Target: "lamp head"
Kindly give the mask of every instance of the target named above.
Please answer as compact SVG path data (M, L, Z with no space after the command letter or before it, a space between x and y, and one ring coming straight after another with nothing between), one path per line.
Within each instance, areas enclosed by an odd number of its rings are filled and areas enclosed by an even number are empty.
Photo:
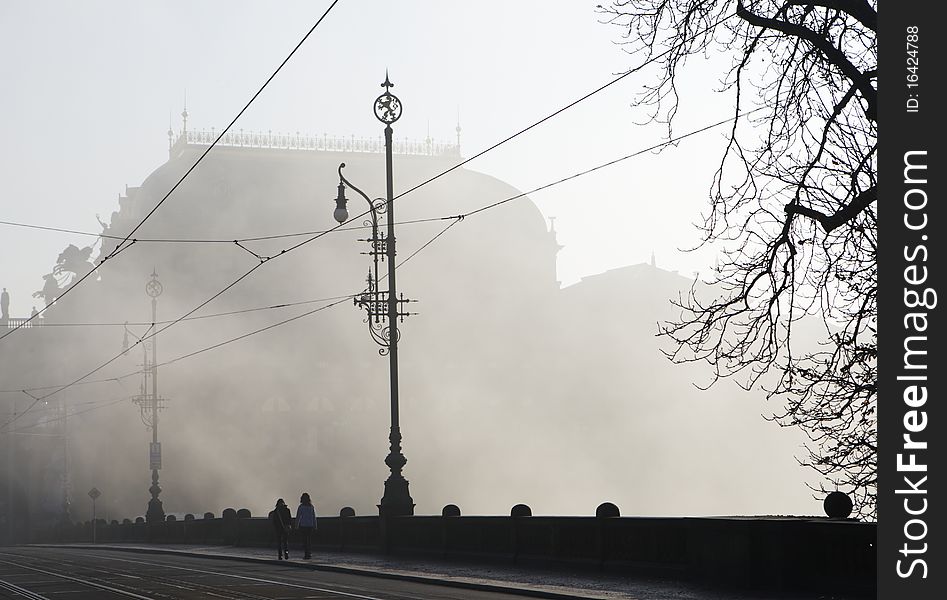
M336 221L341 224L346 222L348 220L349 214L346 207L347 201L344 193L345 185L340 181L338 188L338 194L336 200L336 207L333 214Z

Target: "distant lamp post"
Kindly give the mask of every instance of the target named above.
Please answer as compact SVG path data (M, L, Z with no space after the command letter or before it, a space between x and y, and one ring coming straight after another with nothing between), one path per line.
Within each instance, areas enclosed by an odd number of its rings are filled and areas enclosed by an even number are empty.
M349 219L345 187L353 189L367 202L371 216L370 224L372 229L372 238L363 241L369 242L373 263L368 275L366 290L354 298L354 304L366 311L370 334L381 347L379 354L389 356L391 426L389 438L390 450L385 462L391 472L384 486L384 494L378 507L380 516L401 516L414 514L414 503L409 493L408 482L401 473L407 461L402 452L399 416L398 353L399 333L396 322L411 314L402 310L402 305L411 301L397 295L395 271L395 245L393 201L392 148L393 131L391 125L401 116L401 102L389 91L393 86L387 76L382 86L386 90L374 102L375 117L384 124L386 156L387 199L377 198L373 200L341 175L346 163L341 163L338 169L340 179L333 216L340 225ZM387 260L388 291L380 290L379 263ZM379 233L379 216L384 214L387 221L387 234Z
M61 478L62 498L62 504L61 523L64 525L71 523L71 510L70 487L69 464L68 406L66 396L62 396L61 406L61 413L62 449L63 453L62 462L63 465Z
M158 497L162 491L159 485L159 471L161 467L161 446L158 440L158 412L165 408L166 400L159 397L157 379L157 356L156 352L157 336L152 331L150 359L146 341L129 330L126 321L123 347L127 353L129 347L128 336L132 334L142 346L144 356L142 374L141 393L132 398L133 402L139 406L142 421L152 433L152 439L149 450L151 477L151 484L149 491L151 495L146 514L146 522L164 522L165 516L161 501ZM156 326L157 297L161 295L163 288L162 284L158 281L156 272L153 272L145 287L145 291L152 299L152 329Z
M96 542L96 531L97 525L96 506L96 502L97 498L102 494L96 487L92 487L88 494L92 501L92 543L95 544Z

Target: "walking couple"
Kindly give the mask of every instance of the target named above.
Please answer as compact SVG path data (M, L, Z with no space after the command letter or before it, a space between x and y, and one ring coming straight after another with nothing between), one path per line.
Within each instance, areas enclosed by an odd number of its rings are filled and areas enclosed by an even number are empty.
M277 536L277 547L279 560L288 559L288 539L290 530L294 528L299 530L303 540L304 550L304 559L311 559L311 537L317 527L315 510L308 493L303 493L300 499L300 504L296 513L295 524L291 515L290 510L282 498L278 499L274 510L268 514Z

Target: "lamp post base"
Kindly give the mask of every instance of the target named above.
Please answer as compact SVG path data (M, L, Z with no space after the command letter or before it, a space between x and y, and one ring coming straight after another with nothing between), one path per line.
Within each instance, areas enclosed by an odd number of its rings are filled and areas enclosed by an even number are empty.
M163 522L165 519L165 512L163 511L162 502L156 498L148 501L148 507L145 518L147 523L158 522Z
M165 519L165 513L163 509L162 502L158 498L161 491L158 480L158 470L152 470L152 486L148 489L152 497L148 503L148 508L146 514L146 522L150 523L155 522L163 522Z
M402 476L402 470L408 461L402 453L400 428L394 424L390 430L389 438L390 446L390 451L384 462L390 468L390 474L385 483L385 492L378 507L380 516L384 517L391 516L409 516L414 514L414 504L408 489L408 481ZM396 377L391 389L397 389ZM396 374L396 367L392 366L392 372ZM390 356L395 357L394 352ZM396 422L395 416L392 420Z
M396 516L409 516L414 515L414 509L415 505L409 493L408 486L408 482L403 476L392 474L385 482L385 492L380 504L378 505L379 515L383 517Z

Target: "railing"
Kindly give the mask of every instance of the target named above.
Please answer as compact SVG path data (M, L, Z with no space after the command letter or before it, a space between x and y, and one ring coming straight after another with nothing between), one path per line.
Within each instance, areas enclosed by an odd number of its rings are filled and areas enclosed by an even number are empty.
M42 327L44 323L43 319L39 318L31 320L28 318L10 318L8 319L0 319L0 328L8 328L12 329L18 327L27 328Z
M245 132L241 130L224 134L216 145L220 146L334 152L381 153L385 150L383 137L373 138L340 137L324 135L320 136L266 132ZM402 155L445 156L460 157L459 145L436 142L432 140L418 141L405 140L393 140L393 153ZM187 131L178 137L175 145L182 143L200 145L210 145L220 134L212 129L208 131Z
M430 516L395 517L383 522L378 516L332 517L319 517L319 526L313 544L317 550L378 553L453 560L475 560L561 567L603 569L630 575L659 576L758 589L809 590L828 595L874 597L877 558L875 547L877 529L874 523L814 518L729 518ZM274 548L276 539L268 518L190 518L147 524L98 523L97 543L128 543L222 545ZM32 542L51 543L88 542L91 538L91 522L37 531ZM291 543L300 543L297 532L291 533Z

